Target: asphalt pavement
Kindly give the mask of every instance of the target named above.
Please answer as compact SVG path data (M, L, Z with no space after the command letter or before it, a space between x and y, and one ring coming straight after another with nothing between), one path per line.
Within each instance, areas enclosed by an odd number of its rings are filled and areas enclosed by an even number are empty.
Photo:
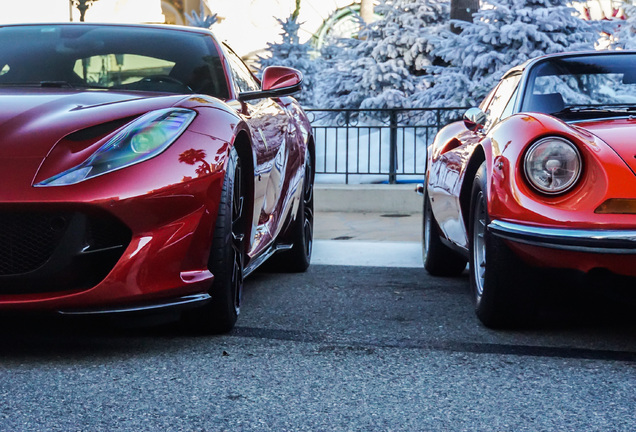
M385 266L389 254L386 244L409 245L418 242L421 216L386 217L381 214L340 215L316 213L317 261L324 258L319 241L337 245L369 243L378 251L370 266L351 265L351 256L344 265L313 264L305 274L254 273L246 281L243 304L237 327L227 335L216 336L188 334L173 322L151 326L145 321L44 321L20 319L0 322L0 431L408 431L635 431L636 425L636 320L631 303L582 292L575 286L564 287L562 292L547 293L545 314L535 326L506 331L492 331L481 326L473 314L466 274L456 278L431 278L421 267Z

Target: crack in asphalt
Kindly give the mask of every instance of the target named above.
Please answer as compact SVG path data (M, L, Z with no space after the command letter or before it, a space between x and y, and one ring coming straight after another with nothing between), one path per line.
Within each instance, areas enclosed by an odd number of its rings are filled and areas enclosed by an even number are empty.
M358 349L364 352L366 348L413 349L459 353L489 354L570 359L614 361L621 362L636 362L636 352L569 347L556 347L529 345L520 345L451 341L438 342L433 341L406 339L397 339L389 341L351 341L325 334L289 330L248 327L236 327L229 336L297 342L302 343L314 343L336 345L346 349Z

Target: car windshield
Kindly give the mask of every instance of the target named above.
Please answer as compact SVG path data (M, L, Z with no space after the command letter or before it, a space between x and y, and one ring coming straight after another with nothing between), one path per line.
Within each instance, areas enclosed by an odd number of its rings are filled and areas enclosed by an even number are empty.
M569 119L583 118L606 115L614 115L636 110L636 54L617 54L584 55L561 58L549 59L536 64L530 73L521 111L532 111L552 114Z
M0 27L0 86L25 86L98 88L164 92L173 93L201 93L225 99L229 94L220 58L214 42L208 35L184 31L149 27L82 25L25 25Z

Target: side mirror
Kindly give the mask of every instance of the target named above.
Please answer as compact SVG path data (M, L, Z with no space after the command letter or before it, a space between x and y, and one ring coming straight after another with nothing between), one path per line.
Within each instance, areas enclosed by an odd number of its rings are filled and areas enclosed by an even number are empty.
M262 90L253 92L244 92L240 93L238 99L242 101L271 97L278 97L292 94L300 91L303 77L301 72L292 68L276 66L270 66L265 69L263 73L262 86Z
M474 131L478 129L483 128L486 122L487 116L480 108L474 107L466 111L463 117L465 126L470 130Z

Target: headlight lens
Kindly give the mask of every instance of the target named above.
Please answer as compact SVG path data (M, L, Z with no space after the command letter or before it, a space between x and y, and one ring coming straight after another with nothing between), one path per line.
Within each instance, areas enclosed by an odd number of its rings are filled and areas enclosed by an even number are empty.
M35 186L59 186L70 185L142 162L158 155L171 145L185 130L197 114L192 110L176 108L170 108L150 112L140 117L129 124L81 164L37 184Z
M524 166L526 179L539 192L551 195L561 194L573 188L581 174L582 162L580 153L574 144L567 140L559 137L549 137L540 140L533 144L526 153Z

